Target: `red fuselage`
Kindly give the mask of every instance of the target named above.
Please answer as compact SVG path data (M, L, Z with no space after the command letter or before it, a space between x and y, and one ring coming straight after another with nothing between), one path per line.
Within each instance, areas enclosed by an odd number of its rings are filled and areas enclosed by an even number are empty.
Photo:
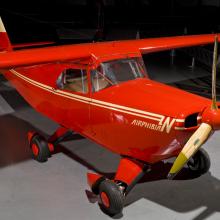
M199 122L199 118L205 108L211 105L210 100L185 92L151 80L147 77L128 81L102 90L97 92L92 92L90 72L102 62L100 59L95 62L87 61L88 87L88 93L84 94L77 92L68 91L56 88L56 81L63 69L70 66L79 68L87 63L69 64L46 64L29 67L13 69L5 73L6 78L10 81L24 98L38 111L65 127L69 128L109 149L117 154L129 156L150 163L154 163L177 155L194 130L198 129ZM185 118L191 114L196 114L198 122L195 126L185 127ZM103 58L104 61L116 58L114 57ZM124 56L118 56L117 59L121 59Z

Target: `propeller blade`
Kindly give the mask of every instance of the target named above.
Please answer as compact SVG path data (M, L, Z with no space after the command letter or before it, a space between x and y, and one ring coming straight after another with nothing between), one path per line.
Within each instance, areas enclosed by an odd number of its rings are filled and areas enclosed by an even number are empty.
M209 124L205 123L202 123L200 126L193 134L187 142L178 156L173 165L167 177L169 179L173 179L175 176L183 167L188 161L199 149L202 146L209 136L212 130L212 128Z
M216 71L217 67L218 51L218 37L216 34L215 39L214 49L213 58L212 75L212 104L211 109L213 110L217 110L218 108L216 101Z

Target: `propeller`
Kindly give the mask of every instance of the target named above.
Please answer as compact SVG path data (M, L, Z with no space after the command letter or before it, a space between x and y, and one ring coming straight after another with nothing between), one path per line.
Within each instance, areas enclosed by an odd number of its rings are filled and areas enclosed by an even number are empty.
M218 108L216 101L216 74L217 66L218 50L218 36L215 36L215 41L214 48L213 59L212 74L212 104L211 109L213 110L217 110Z
M213 57L212 76L212 100L211 109L209 109L205 112L203 121L207 121L202 123L199 127L193 134L187 142L178 156L175 161L167 177L169 179L173 179L177 174L189 160L199 149L205 142L207 140L213 129L213 123L209 123L218 116L217 122L219 118L220 114L219 115L218 107L216 101L216 74L218 50L218 36L215 36L215 40Z

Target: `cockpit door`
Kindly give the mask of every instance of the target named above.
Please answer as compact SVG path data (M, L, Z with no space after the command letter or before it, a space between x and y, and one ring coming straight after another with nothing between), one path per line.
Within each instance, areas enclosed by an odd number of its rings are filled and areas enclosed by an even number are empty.
M90 100L89 83L88 68L84 66L78 65L67 66L69 67L63 69L63 70L57 79L56 83L56 87L57 87L55 92L60 95L59 101L57 101L57 107L59 108L58 115L63 125L69 128L71 128L75 131L87 135L90 131Z

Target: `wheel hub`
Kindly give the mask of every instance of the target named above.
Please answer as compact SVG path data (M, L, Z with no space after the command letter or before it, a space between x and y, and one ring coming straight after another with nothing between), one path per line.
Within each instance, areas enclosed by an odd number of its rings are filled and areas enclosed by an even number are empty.
M32 144L32 150L34 155L37 156L39 152L39 149L37 145L36 144Z
M102 192L101 195L101 199L103 204L108 208L110 207L110 202L108 197L106 193L104 192Z

